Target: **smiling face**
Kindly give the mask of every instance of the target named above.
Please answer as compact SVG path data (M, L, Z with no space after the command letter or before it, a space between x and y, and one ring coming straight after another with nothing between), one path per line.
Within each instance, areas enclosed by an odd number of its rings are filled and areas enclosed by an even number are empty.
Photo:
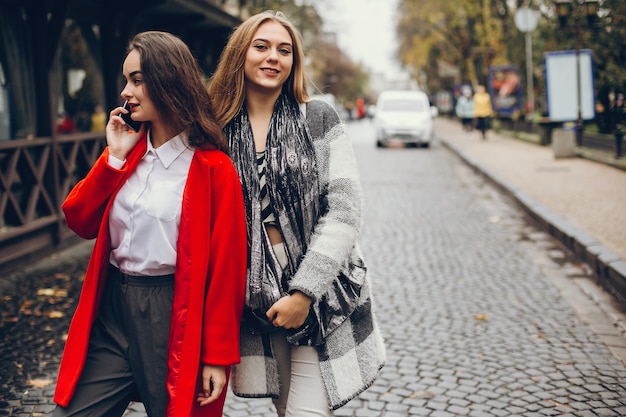
M158 117L158 113L152 101L148 95L141 68L140 53L136 50L132 50L128 54L123 64L123 75L126 83L121 93L121 97L129 102L132 119L138 121L149 121L154 122Z
M244 69L247 89L261 90L272 95L278 95L291 72L294 58L292 40L287 30L279 23L272 21L267 21L258 28L247 51Z

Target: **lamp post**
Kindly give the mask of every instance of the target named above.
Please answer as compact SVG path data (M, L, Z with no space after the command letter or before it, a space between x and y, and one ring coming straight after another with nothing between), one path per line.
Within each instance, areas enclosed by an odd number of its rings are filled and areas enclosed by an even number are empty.
M585 15L588 28L593 28L598 9L598 0L555 0L556 13L561 28L566 28L568 19L572 14L574 18L575 40L576 68L577 113L576 128L576 142L578 146L582 146L583 119L582 118L581 82L580 69L580 41L582 25L581 22L581 15Z
M531 32L535 30L537 26L538 20L536 12L527 6L523 6L517 10L515 17L515 21L517 28L525 34L526 50L526 71L527 93L527 108L526 121L531 123L534 110L534 95L532 61L532 45Z

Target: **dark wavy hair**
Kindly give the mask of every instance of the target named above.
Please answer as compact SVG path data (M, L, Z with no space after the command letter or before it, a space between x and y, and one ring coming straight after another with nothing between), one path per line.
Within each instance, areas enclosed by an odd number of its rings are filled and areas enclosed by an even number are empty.
M142 75L145 85L146 93L153 102L158 112L178 131L187 131L189 145L195 148L215 148L228 153L228 143L215 117L208 91L203 79L203 74L197 61L186 44L181 39L170 33L158 31L147 31L136 34L128 44L127 54L134 50L139 52Z

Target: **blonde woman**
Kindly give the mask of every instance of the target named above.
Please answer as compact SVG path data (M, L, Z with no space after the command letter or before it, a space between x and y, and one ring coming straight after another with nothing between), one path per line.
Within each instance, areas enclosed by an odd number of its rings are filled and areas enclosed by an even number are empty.
M361 196L357 167L351 143L334 108L323 101L309 99L303 65L303 53L300 38L293 26L280 12L264 12L248 18L232 34L221 57L209 89L216 115L228 137L232 157L242 182L247 219L249 252L246 301L241 329L241 363L233 368L231 388L238 397L272 397L279 416L327 416L372 385L385 360L384 346L373 314L369 279L358 243L361 218Z
M486 91L484 85L479 85L477 88L473 98L474 104L474 115L476 119L476 128L480 131L482 139L487 139L487 132L490 128L491 117L493 112L490 96Z

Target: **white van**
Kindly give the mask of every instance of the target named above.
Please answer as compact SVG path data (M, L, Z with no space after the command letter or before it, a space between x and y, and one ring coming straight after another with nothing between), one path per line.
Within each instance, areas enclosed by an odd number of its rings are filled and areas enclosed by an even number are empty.
M386 147L393 141L411 145L429 147L433 137L433 118L437 116L437 108L431 106L428 96L423 91L398 90L400 91L383 91L378 97L374 119L378 147Z

